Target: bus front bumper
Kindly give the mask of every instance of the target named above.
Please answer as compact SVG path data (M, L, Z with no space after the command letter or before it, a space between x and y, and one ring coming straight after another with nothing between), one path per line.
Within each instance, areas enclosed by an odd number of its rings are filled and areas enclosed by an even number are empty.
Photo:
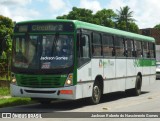
M72 100L80 98L82 98L81 94L79 95L78 93L82 93L78 91L80 87L76 85L76 86L63 87L59 88L36 88L22 87L12 84L10 84L11 94L11 96L16 97L23 97L38 98L44 98L59 99L67 99Z

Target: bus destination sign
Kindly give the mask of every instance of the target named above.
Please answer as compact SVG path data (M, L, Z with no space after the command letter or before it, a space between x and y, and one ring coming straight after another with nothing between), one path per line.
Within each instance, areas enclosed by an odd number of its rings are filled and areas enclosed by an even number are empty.
M19 26L19 32L27 32L28 28L28 26L26 25L21 25L23 26Z
M42 32L40 33L47 32L72 32L74 31L74 27L73 23L68 23L70 22L66 23L62 22L60 23L35 23L21 24L17 24L14 30L16 32L23 32L21 33L26 32Z
M54 25L52 24L49 24L45 25L32 25L31 30L31 31L35 32L40 31L63 31L63 25L62 24L58 24Z

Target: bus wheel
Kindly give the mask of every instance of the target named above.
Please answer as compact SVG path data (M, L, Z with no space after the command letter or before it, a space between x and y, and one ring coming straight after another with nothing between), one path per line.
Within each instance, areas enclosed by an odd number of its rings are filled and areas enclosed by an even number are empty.
M142 80L140 76L138 75L136 78L136 84L134 89L133 90L133 95L138 96L142 93L141 92Z
M131 89L125 91L127 95L135 96L139 96L141 93L142 80L140 76L138 75L137 74L136 81L135 88Z
M98 104L100 101L102 92L100 87L99 83L95 82L93 86L92 95L90 98L90 103L93 104Z

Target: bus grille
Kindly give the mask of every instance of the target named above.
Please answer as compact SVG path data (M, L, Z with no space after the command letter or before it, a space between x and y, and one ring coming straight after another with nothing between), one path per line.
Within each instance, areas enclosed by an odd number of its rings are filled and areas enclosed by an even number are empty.
M52 88L61 87L65 84L64 83L65 80L59 76L60 77L56 77L50 76L52 77L46 76L20 76L18 80L18 85L21 86L25 87L40 88Z

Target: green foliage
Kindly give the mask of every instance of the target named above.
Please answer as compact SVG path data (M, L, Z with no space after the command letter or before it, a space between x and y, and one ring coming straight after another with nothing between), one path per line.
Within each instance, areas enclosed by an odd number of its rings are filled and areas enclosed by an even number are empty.
M69 12L69 14L61 16L58 16L57 19L65 19L78 20L90 23L92 23L104 26L110 27L114 27L114 22L112 20L116 15L113 10L109 9L108 10L104 9L103 9L99 11L95 14L93 14L93 11L88 9L80 8L73 7L72 9L73 10Z
M116 15L113 10L110 9L106 10L108 9L103 9L99 11L94 15L94 18L96 22L95 23L99 25L110 27L114 27L114 23L112 19L113 19L117 16Z
M132 17L133 11L130 11L130 9L128 6L121 8L120 9L118 12L118 16L112 9L103 9L99 11L98 11L94 14L92 13L94 12L88 9L80 8L73 7L71 11L66 15L56 17L58 18L56 19L65 19L78 20L82 21L96 24L108 27L116 28L121 30L130 31L136 33L138 33L139 28L138 27L134 22L135 21ZM116 21L116 22L114 21L115 19Z
M160 31L160 24L156 24L158 25L154 26L155 29L159 29Z
M10 95L10 89L7 87L0 87L0 96L5 96Z
M129 24L129 28L128 26L129 30L128 31L135 33L139 33L139 28L136 23L132 22L130 23Z
M126 6L122 8L120 6L120 10L117 10L118 14L117 15L117 19L116 17L117 21L117 28L123 30L132 32L137 33L139 32L139 30L138 26L134 23L135 19L131 18L133 17L133 11L130 11L130 8L127 6Z
M92 13L94 13L92 11L88 9L80 8L73 7L72 10L73 11L70 11L68 15L58 16L57 19L65 19L78 20L86 22L88 22L92 23L93 21L93 17Z
M7 17L5 17L1 15L0 16L0 53L2 53L2 41L5 40L7 44L7 47L5 51L7 54L11 52L11 46L12 48L11 44L12 45L11 41L11 37L13 34L13 25L14 25L11 19Z
M139 29L137 25L133 22L129 22L127 23L124 21L119 22L117 24L117 28L121 30L127 31L135 33L139 33Z
M118 22L116 28L117 28L121 30L126 30L127 26L125 21L120 21L122 22Z
M136 20L132 18L133 16L133 11L130 11L130 8L127 6L126 6L122 8L120 6L120 10L117 10L118 14L117 16L118 22L124 21L127 22L132 22Z

